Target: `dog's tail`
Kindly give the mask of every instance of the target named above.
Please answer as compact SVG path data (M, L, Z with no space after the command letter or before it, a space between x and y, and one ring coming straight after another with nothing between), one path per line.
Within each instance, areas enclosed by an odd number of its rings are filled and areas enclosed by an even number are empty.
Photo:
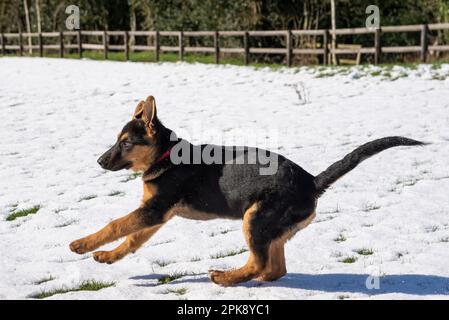
M335 182L341 177L353 169L364 160L380 152L392 147L401 146L415 146L426 145L427 143L422 142L403 137L393 136L395 137L386 137L369 142L357 148L342 159L333 164L324 171L315 177L314 181L316 189L319 195L323 194L329 186Z

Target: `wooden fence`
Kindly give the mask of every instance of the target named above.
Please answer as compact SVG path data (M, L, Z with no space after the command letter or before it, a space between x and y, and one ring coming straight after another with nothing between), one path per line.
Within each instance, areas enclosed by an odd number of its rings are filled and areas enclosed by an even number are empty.
M181 61L183 60L186 52L201 53L209 53L214 55L216 63L219 63L221 53L243 54L245 64L250 64L250 54L280 54L286 56L285 62L290 67L294 55L309 55L322 56L323 64L328 64L330 54L354 54L358 53L374 55L374 63L379 64L383 53L419 53L422 62L426 62L429 51L438 52L449 51L449 45L429 45L429 31L449 30L449 22L439 24L410 25L398 26L388 26L377 29L360 28L340 29L334 30L338 41L338 36L369 34L373 35L373 46L356 49L352 48L337 48L333 50L330 44L333 30L288 30L266 31L83 31L46 32L38 33L0 33L1 50L2 56L8 51L18 52L22 56L25 50L30 50L29 45L24 43L24 39L37 38L38 45L31 45L32 49L38 50L40 57L44 56L44 50L53 50L58 52L61 58L67 49L74 49L82 58L84 50L98 50L103 52L106 60L110 51L124 51L125 60L129 60L129 51L154 51L155 61L159 61L160 53L167 52L177 52ZM403 33L406 32L419 32L421 35L419 44L412 46L382 46L381 35L385 33ZM285 47L275 48L250 47L250 37L285 37ZM300 36L313 36L321 39L320 46L316 48L297 48L293 46L293 39ZM186 37L208 37L213 39L213 46L209 47L193 46L185 46ZM239 37L243 39L243 47L220 47L220 39L227 37ZM147 41L147 45L129 45L131 36L153 38L152 45ZM174 46L161 46L161 37L176 37L178 45ZM86 43L82 41L83 36L97 36L102 39L102 43ZM122 37L121 45L110 44L110 36ZM43 38L57 38L56 44L44 44ZM7 40L18 37L18 44L10 44ZM71 41L67 42L67 37L71 37Z

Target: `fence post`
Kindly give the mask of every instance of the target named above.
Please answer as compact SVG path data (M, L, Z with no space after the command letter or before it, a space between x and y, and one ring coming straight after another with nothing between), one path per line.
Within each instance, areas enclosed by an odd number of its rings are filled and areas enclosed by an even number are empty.
M59 33L59 48L60 58L63 58L64 56L64 46L63 37L63 33L61 30Z
M77 40L78 50L79 58L81 59L83 54L82 53L82 37L81 30L78 30L77 36Z
M381 63L381 30L380 28L376 28L374 36L375 37L374 40L375 51L374 62L376 65Z
M43 57L43 42L42 33L39 32L38 37L39 52L39 56L42 57Z
M323 65L328 65L329 63L329 31L327 28L323 33L323 46L324 52L323 61Z
M422 62L426 62L427 58L428 44L429 37L428 36L428 26L429 25L425 24L421 26L421 58Z
M5 55L5 38L3 32L1 34L1 54L4 55Z
M156 31L155 36L155 58L157 62L160 60L160 36L159 31Z
M103 45L104 55L104 59L107 60L108 58L108 39L107 32L105 29L103 32Z
M180 31L179 34L179 60L182 61L184 60L184 44L183 46L184 35L183 31Z
M23 31L19 30L19 55L22 56L23 56L23 43L22 32Z
M129 59L129 36L128 31L124 31L124 44L125 50L124 54L125 58L125 61L128 61Z
M244 59L245 65L248 65L250 61L249 60L249 32L247 31L245 31L243 41L244 39Z
M214 41L215 59L215 63L218 64L219 64L220 60L220 55L219 38L219 32L217 31L215 31L214 36Z
M292 34L291 30L288 30L286 34L286 62L288 67L290 67L292 64Z

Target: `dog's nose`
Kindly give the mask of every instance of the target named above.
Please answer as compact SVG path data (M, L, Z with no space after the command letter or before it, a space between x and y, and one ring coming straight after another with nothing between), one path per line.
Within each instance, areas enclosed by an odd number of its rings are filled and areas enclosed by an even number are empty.
M104 155L102 155L97 161L97 162L103 169L106 166L107 162L107 157Z

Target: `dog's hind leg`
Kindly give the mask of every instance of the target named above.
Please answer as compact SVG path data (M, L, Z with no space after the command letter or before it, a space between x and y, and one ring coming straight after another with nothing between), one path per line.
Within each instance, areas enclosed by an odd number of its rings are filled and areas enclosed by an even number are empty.
M254 221L257 221L258 204L255 203L245 212L243 222L243 229L248 246L250 250L250 255L246 264L242 267L234 270L226 271L210 270L209 275L212 281L223 286L229 286L238 283L250 280L260 275L264 268L267 262L268 252L268 243L264 243L263 238L259 235L260 229L255 230L254 225Z
M110 251L98 251L93 253L93 258L98 262L111 264L121 259L130 253L134 253L136 251L158 231L163 224L155 226L146 228L140 231L133 233L127 237L125 241L116 248Z
M142 209L138 209L123 217L115 220L99 231L86 237L80 239L72 242L70 245L70 249L74 252L81 254L92 251L107 243L114 241L120 238L148 227L143 218Z
M269 256L267 264L263 272L257 279L261 281L274 281L284 276L287 272L286 268L285 259L284 249L285 239L278 239L271 242L269 249Z
M267 266L257 280L264 281L274 281L279 279L285 275L287 271L286 268L284 251L285 243L296 234L299 230L303 229L309 225L316 215L314 210L310 215L298 223L293 227L285 232L279 237L274 240L270 243L269 252L269 256Z

